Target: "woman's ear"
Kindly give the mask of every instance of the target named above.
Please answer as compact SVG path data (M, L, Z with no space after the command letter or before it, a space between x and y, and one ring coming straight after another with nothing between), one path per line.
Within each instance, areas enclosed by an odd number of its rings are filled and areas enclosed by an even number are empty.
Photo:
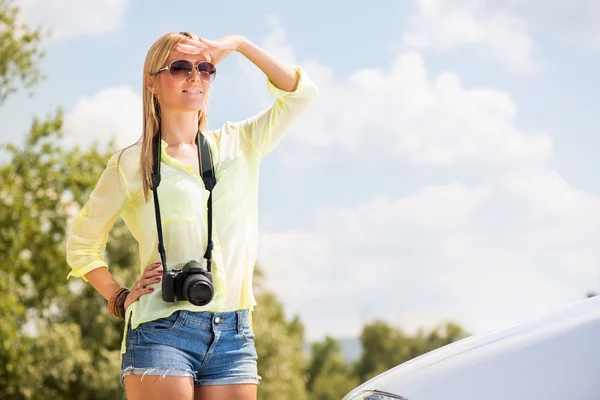
M154 77L148 74L144 76L144 83L147 90L154 94L156 94L157 93L155 84L155 80Z

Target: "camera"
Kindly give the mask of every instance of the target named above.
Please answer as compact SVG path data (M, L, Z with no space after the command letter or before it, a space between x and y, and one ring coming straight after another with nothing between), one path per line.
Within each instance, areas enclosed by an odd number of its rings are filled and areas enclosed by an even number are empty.
M214 296L214 290L211 273L205 270L199 262L192 260L183 265L182 269L174 269L166 271L162 279L162 297L165 302L173 302L186 300L195 305L202 306L210 303Z

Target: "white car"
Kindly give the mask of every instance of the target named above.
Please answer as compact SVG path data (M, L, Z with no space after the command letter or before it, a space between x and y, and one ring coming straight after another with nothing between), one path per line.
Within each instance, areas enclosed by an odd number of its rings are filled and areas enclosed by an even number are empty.
M343 400L563 400L600 400L600 296L587 299L538 318L488 333L470 337L442 347L406 362L375 377L361 385L346 395Z

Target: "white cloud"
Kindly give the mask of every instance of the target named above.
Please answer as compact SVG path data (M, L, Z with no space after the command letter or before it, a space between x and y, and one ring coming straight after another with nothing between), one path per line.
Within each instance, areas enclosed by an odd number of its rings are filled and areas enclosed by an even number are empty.
M266 17L268 25L270 26L271 32L265 39L263 42L263 47L272 54L276 54L279 59L288 64L295 64L298 62L295 56L294 48L288 40L287 37L287 33L276 15L271 14Z
M411 17L409 22L410 30L403 35L403 43L410 48L450 52L464 46L480 46L496 59L505 63L516 71L529 72L537 69L532 57L532 50L533 44L524 21L501 11L492 11L484 7L483 1L473 0L454 2L446 2L439 0L415 0L418 10L416 14Z
M52 29L50 40L58 40L75 36L101 34L115 30L123 23L125 13L130 4L130 0L17 0L15 4L20 7L22 20L29 24L41 24L44 29Z
M420 54L407 52L395 57L389 69L365 68L338 80L328 67L316 62L302 62L320 88L320 97L279 148L278 162L307 171L307 157L323 168L334 160L352 159L350 166L369 170L373 164L387 160L392 165L403 165L402 175L412 175L427 166L432 180L452 167L457 171L452 184L434 185L423 179L417 182L422 186L415 193L393 197L379 195L377 185L370 185L372 199L355 206L345 206L346 199L317 212L304 230L262 232L258 259L266 273L268 287L277 293L290 313L299 313L312 340L327 334L338 336L357 335L362 324L374 318L383 318L410 330L452 318L474 333L481 332L542 313L583 298L587 290L598 288L600 251L594 242L600 233L600 198L575 189L550 167L553 140L547 133L527 132L517 125L517 106L506 91L488 88L466 88L455 73L445 72L430 77ZM468 174L474 171L483 171L480 184L468 183ZM323 180L336 179L326 168L318 169Z
M303 166L306 153L321 154L320 162L338 156L368 156L371 163L387 159L405 160L415 165L442 166L460 166L496 169L538 168L547 164L552 155L552 141L546 133L525 132L516 125L517 108L508 92L490 88L465 88L455 73L445 72L433 77L429 76L421 56L415 53L404 53L394 59L389 70L372 68L357 70L342 81L336 81L329 69L314 62L303 64L320 87L320 95L316 103L290 134L290 143L282 145L288 167ZM298 144L306 146L303 151L298 151Z
M82 97L64 119L65 144L78 144L86 147L96 141L105 145L109 140L114 139L119 149L125 147L137 141L142 133L142 99L132 88L124 86L105 89L90 97Z
M332 208L321 211L306 232L269 232L262 235L259 257L270 287L284 300L289 312L301 314L311 340L326 334L341 336L357 335L363 323L375 318L383 318L408 330L413 330L423 325L432 326L446 319L455 320L472 332L479 333L548 311L584 297L586 290L597 287L600 250L595 244L600 230L600 199L570 188L557 174L547 171L534 176L513 176L475 187L458 184L425 187L416 193L398 198L376 198L355 208Z
M526 19L531 26L551 37L557 36L567 41L568 46L591 49L600 50L600 3L596 0L510 0L500 3L506 8Z

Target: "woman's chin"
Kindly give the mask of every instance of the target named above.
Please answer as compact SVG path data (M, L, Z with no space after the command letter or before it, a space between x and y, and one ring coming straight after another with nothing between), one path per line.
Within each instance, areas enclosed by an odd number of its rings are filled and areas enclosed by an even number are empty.
M181 103L179 108L186 111L195 111L197 112L202 110L206 108L205 107L204 101L186 101Z

